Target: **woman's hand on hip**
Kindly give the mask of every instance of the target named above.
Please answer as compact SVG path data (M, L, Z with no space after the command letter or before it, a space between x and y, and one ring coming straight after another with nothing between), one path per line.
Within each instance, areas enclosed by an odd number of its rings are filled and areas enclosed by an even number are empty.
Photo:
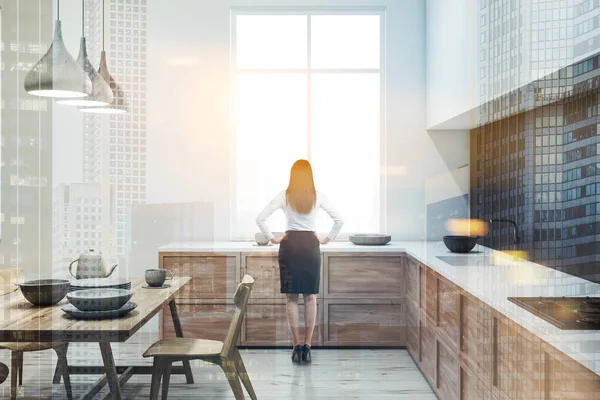
M285 234L279 238L275 238L271 239L271 243L275 244L279 244L286 238L287 234Z
M327 237L326 237L323 239L319 238L318 234L315 232L313 232L315 236L319 242L320 244L324 245L328 244L331 240Z

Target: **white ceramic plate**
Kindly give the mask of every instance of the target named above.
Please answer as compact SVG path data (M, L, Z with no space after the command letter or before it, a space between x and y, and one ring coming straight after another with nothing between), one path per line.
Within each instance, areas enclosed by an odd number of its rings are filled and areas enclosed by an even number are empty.
M131 281L127 279L121 278L96 278L94 279L77 279L71 281L71 287L80 288L109 288L117 286L131 285Z

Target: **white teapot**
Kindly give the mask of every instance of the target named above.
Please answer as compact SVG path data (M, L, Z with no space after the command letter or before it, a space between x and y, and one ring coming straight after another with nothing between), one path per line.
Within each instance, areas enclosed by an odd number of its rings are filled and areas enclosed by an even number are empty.
M93 248L86 253L81 254L79 258L71 262L69 266L69 271L72 276L77 279L100 278L105 278L111 275L112 273L119 264L116 264L108 269L105 260L101 253L96 253ZM76 272L74 275L72 271L72 266L77 262Z

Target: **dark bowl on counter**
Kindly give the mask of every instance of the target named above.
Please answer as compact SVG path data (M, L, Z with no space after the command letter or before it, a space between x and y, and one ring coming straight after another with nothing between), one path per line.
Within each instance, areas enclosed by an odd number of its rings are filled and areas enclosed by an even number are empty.
M456 253L467 253L471 251L475 246L479 237L475 236L444 236L443 240L445 245L451 252Z
M33 280L15 284L19 286L24 297L31 303L38 306L48 306L53 305L61 301L66 295L69 290L70 286L69 280L57 279L45 279L41 280Z

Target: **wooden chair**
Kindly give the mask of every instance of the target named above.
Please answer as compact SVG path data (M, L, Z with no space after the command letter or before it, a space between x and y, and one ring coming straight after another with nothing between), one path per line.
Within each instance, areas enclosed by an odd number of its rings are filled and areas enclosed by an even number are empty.
M240 379L252 400L257 399L236 344L239 338L243 319L245 315L248 302L254 280L251 276L246 275L238 286L234 298L236 308L226 337L224 342L211 340L179 338L161 340L150 346L143 356L148 357L154 357L150 399L154 400L158 399L158 393L162 378L162 399L167 400L172 363L178 361L198 359L219 365L225 373L231 388L237 400L244 399L244 393L240 383Z
M23 352L38 351L52 349L57 353L58 359L55 374L54 383L59 383L61 375L63 377L68 400L73 399L70 378L68 371L67 353L68 343L59 342L55 343L43 342L0 342L0 349L6 349L11 351L11 400L17 398L17 386L22 385L23 375ZM7 295L16 291L19 288L14 284L23 277L23 269L19 268L9 268L11 269L0 270L0 297ZM3 366L6 367L3 363L0 367L0 384L7 378L2 378Z

